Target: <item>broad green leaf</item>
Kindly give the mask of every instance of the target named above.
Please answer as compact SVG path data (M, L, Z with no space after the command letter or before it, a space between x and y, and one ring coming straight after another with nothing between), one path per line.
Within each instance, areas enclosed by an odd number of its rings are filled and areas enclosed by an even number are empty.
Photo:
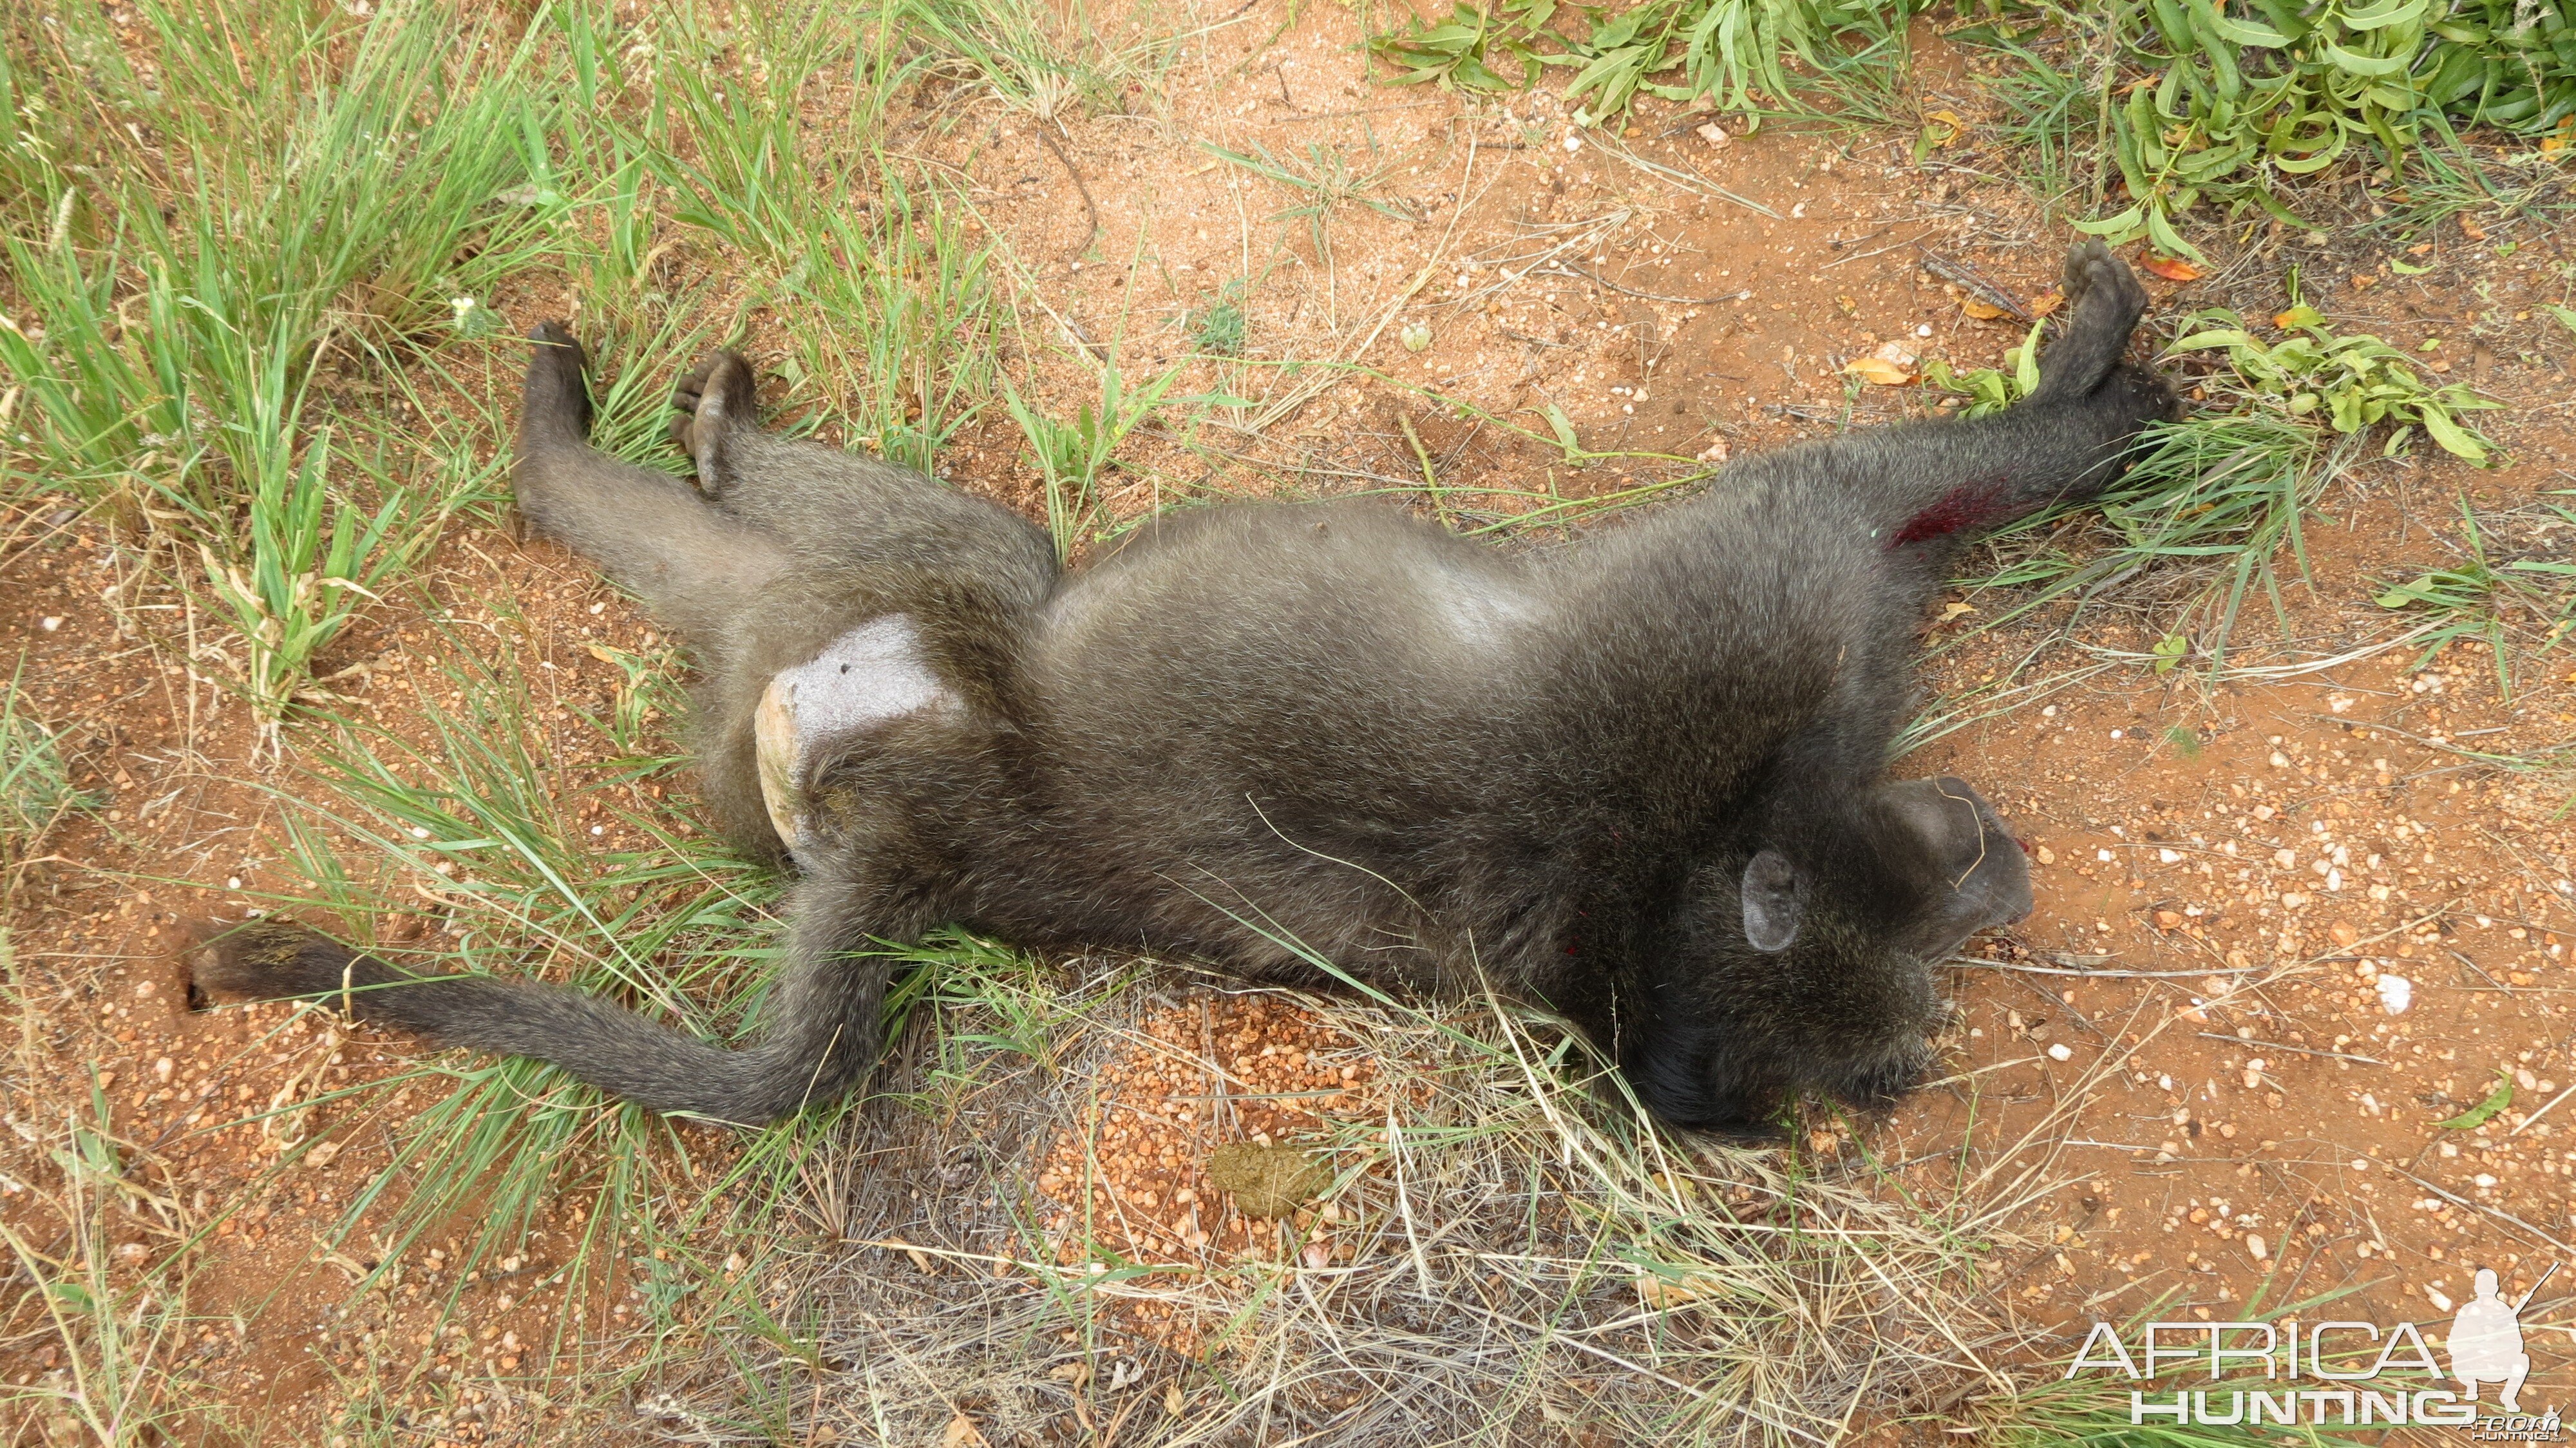
M2390 0L2390 2L2371 9L2345 12L2341 18L2345 25L2358 30L2371 30L2414 21L2423 16L2429 7L2430 0Z
M2500 1069L2497 1074L2500 1083L2482 1102L2457 1116L2437 1123L2438 1128L2452 1130L2471 1130L2488 1122L2508 1107L2513 1099L2514 1090L2512 1079L2508 1073Z
M2228 17L2214 0L2195 0L2195 13L2211 30L2237 45L2273 48L2289 45L2290 37L2267 25L2245 19Z
M2089 235L2102 236L2129 231L2138 226L2144 207L2133 205L2125 210L2111 217L2092 221L2074 220L2068 223L2073 230Z
M2384 78L2402 73L2407 63L2403 57L2375 57L2352 51L2329 41L2323 44L2322 49L2334 64L2351 74L2371 78Z
M2448 452L2474 463L2484 463L2489 453L2471 432L2463 428L2441 407L2427 405L2419 409L2420 420L2431 437Z

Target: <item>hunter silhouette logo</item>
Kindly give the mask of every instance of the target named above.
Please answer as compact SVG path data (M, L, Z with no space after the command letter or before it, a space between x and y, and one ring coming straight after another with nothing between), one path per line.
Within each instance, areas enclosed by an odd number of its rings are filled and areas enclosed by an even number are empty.
M2460 1308L2447 1339L2454 1377L2464 1385L2471 1400L2478 1399L2482 1383L2500 1383L2499 1405L2508 1413L2520 1413L2519 1392L2532 1367L2524 1345L2518 1316L2556 1271L2556 1262L2531 1289L2509 1305L2500 1295L2498 1273L2482 1267L2475 1275L2475 1297Z
M2523 1336L2520 1315L2558 1271L2553 1262L2527 1292L2508 1300L2494 1269L2475 1272L2475 1295L2458 1309L2447 1335L2448 1374L2415 1322L2402 1321L2388 1327L2360 1320L2148 1322L2133 1351L2111 1323L2096 1321L2065 1372L2068 1379L2085 1371L2111 1369L2142 1385L2129 1391L2132 1425L2163 1417L2181 1425L2296 1424L2453 1426L2470 1429L2474 1442L2558 1442L2564 1434L2556 1409L2525 1410L2519 1397L2534 1366ZM2158 1387L2176 1361L2207 1365L2206 1388L2187 1387L2194 1369L2184 1368L2181 1380ZM2492 1387L2501 1412L2482 1417L2478 1406L2482 1390ZM2465 1392L2438 1385L2455 1380Z

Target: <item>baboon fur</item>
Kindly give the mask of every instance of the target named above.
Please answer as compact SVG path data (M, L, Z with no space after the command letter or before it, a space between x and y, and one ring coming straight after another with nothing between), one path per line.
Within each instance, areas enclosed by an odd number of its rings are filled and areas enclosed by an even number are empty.
M787 959L756 1046L723 1050L595 996L486 974L416 977L283 921L237 927L196 954L199 983L241 997L329 996L444 1043L542 1058L647 1107L751 1124L851 1090L878 1057L887 960L873 952L949 921L1031 947L1107 946L1203 960L1253 980L1330 987L1337 972L1401 993L1499 987L1556 1011L1616 1060L1645 1104L1672 1123L1761 1134L1797 1092L1880 1106L1920 1076L1940 1010L1930 964L2031 903L2022 853L1986 801L1956 779L1887 781L1889 745L1914 704L1909 665L1922 610L1962 542L2047 504L2099 494L2142 427L2174 410L2168 387L2124 356L2145 292L2097 241L2069 256L2062 323L2033 395L1994 416L1869 428L1734 463L1703 492L1545 551L1485 547L1379 501L1209 506L1159 516L1101 560L1065 573L1046 534L1018 516L911 471L757 428L750 369L720 353L680 385L673 434L696 463L696 485L592 450L583 351L559 323L536 329L515 482L525 517L633 591L698 650L697 745L712 806L743 849L781 855L756 774L752 717L767 682L871 622L898 615L940 698L812 746Z

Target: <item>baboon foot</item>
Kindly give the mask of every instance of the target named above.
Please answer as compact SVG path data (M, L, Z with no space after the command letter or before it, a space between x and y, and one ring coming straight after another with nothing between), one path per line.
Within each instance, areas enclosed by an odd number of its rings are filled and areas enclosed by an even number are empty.
M672 441L696 463L700 489L712 497L721 497L725 486L719 451L723 434L734 424L748 422L754 417L755 377L747 362L737 352L722 350L710 354L678 382L673 398L674 415L668 428Z
M564 322L549 319L533 329L529 337L533 350L523 389L523 433L532 438L569 438L576 441L586 437L591 419L591 405L585 381L588 356Z
M2041 396L2080 397L2094 392L2120 363L2132 334L2147 305L2149 297L2134 273L2097 238L2071 249L2063 273L2062 329L2043 357Z

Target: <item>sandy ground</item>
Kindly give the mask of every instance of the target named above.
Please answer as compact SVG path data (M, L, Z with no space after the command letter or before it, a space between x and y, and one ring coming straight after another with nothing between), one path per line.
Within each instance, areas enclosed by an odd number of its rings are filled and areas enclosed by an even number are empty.
M2155 580L2072 621L2062 605L1978 634L1994 595L1926 620L1929 689L1961 690L2032 655L2067 680L1906 759L1900 773L1956 772L1990 794L2033 849L2039 911L1976 945L1992 966L1944 971L1960 1007L1945 1075L1883 1123L1815 1123L1803 1149L1909 1189L1970 1178L2036 1133L2055 1187L2017 1228L2043 1245L1993 1274L2003 1308L2075 1341L2094 1318L2231 1316L2334 1295L2338 1316L2445 1321L2483 1265L2518 1295L2573 1249L2576 885L2567 775L2509 766L2576 737L2576 657L2521 657L2509 700L2484 655L2458 646L2421 665L2375 587L2449 558L2465 495L2508 557L2566 556L2570 531L2541 505L2569 485L2563 331L2531 318L2566 258L2544 222L2495 221L2490 242L2442 234L2422 276L2392 274L2378 243L2261 235L2211 278L2152 282L2158 316L2226 300L2268 314L2294 258L2335 323L2413 347L2429 336L2512 412L2493 416L2511 463L2481 472L2436 455L2360 465L2328 492L2282 614L2249 606L2227 671L2078 670L2102 650L2143 653L2187 581ZM1240 304L1242 358L1191 364L1185 386L1250 398L1182 438L1146 436L1106 499L1118 520L1197 492L1269 497L1392 489L1464 526L1706 472L1708 459L1925 411L1923 391L1846 382L1844 364L1885 347L1991 366L2023 324L1969 316L1963 270L2025 306L2045 299L2065 245L1976 130L1917 165L1909 138L1781 128L1711 143L1698 116L1650 104L1624 136L1577 135L1545 94L1489 105L1368 85L1347 13L1259 6L1169 77L1170 112L1067 119L1061 160L1026 115L997 110L907 143L972 178L967 192L1007 251L1025 336L1005 365L1068 412L1085 352L1114 345L1136 376L1185 355L1211 307ZM131 1264L183 1248L201 1261L184 1373L250 1433L196 1427L203 1441L317 1441L359 1395L410 1406L419 1441L542 1441L612 1429L555 1401L541 1369L572 1339L594 1368L639 1350L617 1289L569 1300L562 1272L588 1208L568 1191L521 1255L456 1272L457 1237L423 1237L386 1288L350 1296L374 1258L316 1235L385 1158L404 1100L329 1094L385 1073L414 1049L280 1010L191 1012L173 950L189 922L238 914L292 869L271 784L313 759L263 760L236 704L191 672L188 617L135 538L43 503L0 524L0 651L25 651L28 703L67 732L76 780L108 803L59 827L15 876L7 908L27 1015L9 1121L32 1122L64 1083L94 1081L146 1198L110 1215ZM402 733L430 653L473 637L516 656L567 778L607 763L572 715L622 698L621 657L655 657L672 643L562 551L463 522L436 557L427 605L381 610L326 663L353 706ZM1300 1100L1250 1113L1162 1111L1189 1083L1152 1079L1152 1131L1100 1112L1016 1166L1064 1209L1115 1201L1158 1252L1226 1254L1248 1238L1202 1164L1218 1138L1294 1135L1300 1113L1386 1114L1349 1047L1285 1005L1229 1009L1221 1052L1200 1010L1161 1021L1169 1044L1257 1061ZM1036 477L998 410L945 459L959 485L1034 509ZM2525 1315L2547 1396L2576 1399L2576 1276L2562 1270ZM0 1211L40 1243L70 1230L41 1202L47 1137L0 1138ZM1219 149L1367 178L1331 208L1215 154ZM1932 46L1921 104L1983 114L1974 71ZM66 1367L40 1333L0 1342L0 1377L30 1383ZM507 303L514 326L579 308L565 284L538 277ZM1575 467L1546 439L1553 406L1593 451L1638 453ZM2442 1127L2504 1082L2512 1103L2475 1128ZM1123 1328L1184 1356L1196 1343L1141 1318ZM642 844L630 821L601 810L601 848ZM729 1143L691 1130L702 1170L719 1170ZM622 803L649 812L677 780L630 787ZM1358 364L1292 374L1286 359ZM722 269L701 241L683 264Z

